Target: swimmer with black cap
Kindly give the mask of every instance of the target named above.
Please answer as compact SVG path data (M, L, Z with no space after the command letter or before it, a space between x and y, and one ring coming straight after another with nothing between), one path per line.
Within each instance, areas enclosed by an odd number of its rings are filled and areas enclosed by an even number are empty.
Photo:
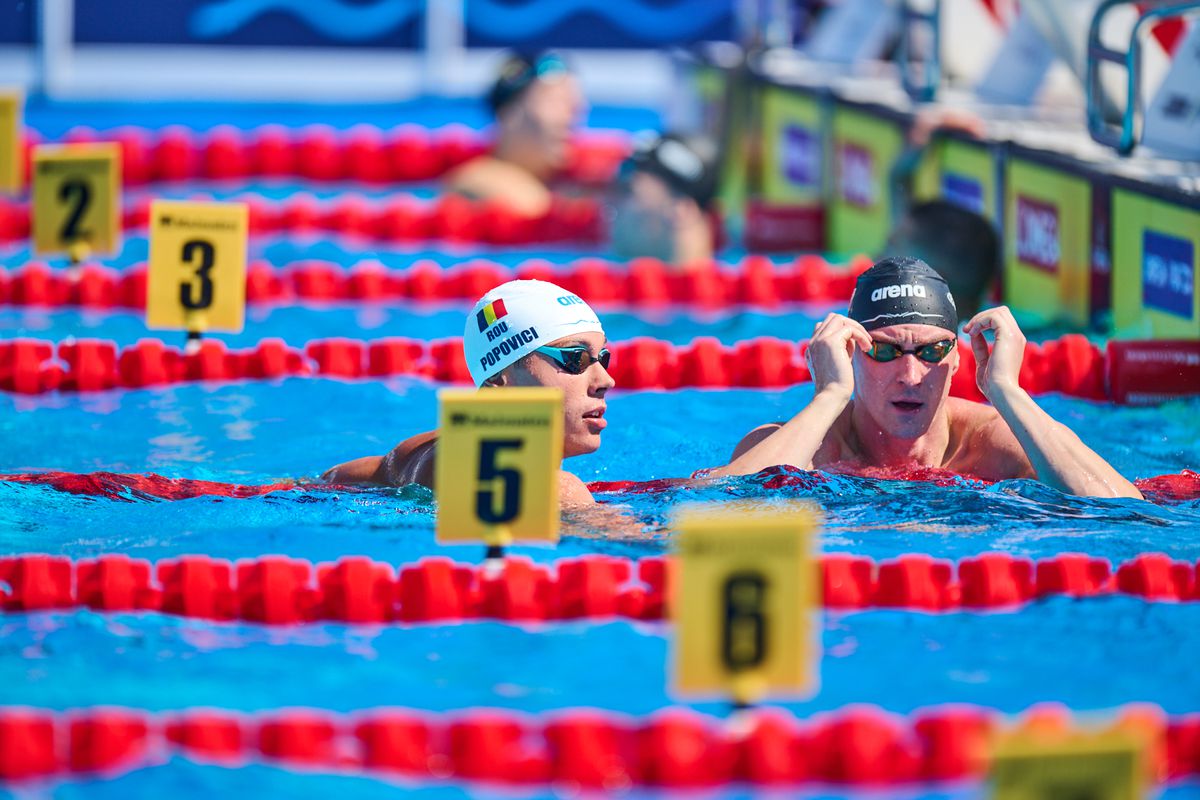
M615 383L607 370L610 357L603 329L594 311L579 297L552 283L534 280L514 280L486 292L468 315L464 332L464 353L472 379L478 387L539 386L560 388L564 396L564 458L597 451L606 422L606 395ZM325 481L341 484L370 484L400 486L415 483L433 488L437 435L435 430L410 437L384 456L367 456L335 466L323 475ZM559 469L560 502L566 507L594 504L591 493L577 476Z
M918 259L892 257L880 261L858 278L847 316L831 312L816 328L807 351L815 389L813 400L788 422L759 426L739 442L728 465L708 472L714 476L748 474L780 464L835 471L932 467L987 480L1035 478L1066 493L1085 496L1142 498L1140 492L1066 427L1048 416L1018 384L1025 339L1010 311L1002 306L978 312L965 326L977 364L976 382L991 405L949 396L950 380L959 367L956 310L948 286L938 273ZM991 331L994 343L989 353L985 331Z
M479 200L497 200L520 215L543 216L551 207L552 199L549 183L567 166L572 131L585 112L586 104L575 75L562 57L553 52L535 56L512 54L504 61L486 99L495 119L493 148L489 153L479 156L452 170L445 178L445 185L451 191Z
M711 142L701 138L665 134L639 142L622 165L614 189L611 235L614 253L621 258L652 257L683 268L693 267L711 262L721 236L721 220L715 206L717 183L717 153Z

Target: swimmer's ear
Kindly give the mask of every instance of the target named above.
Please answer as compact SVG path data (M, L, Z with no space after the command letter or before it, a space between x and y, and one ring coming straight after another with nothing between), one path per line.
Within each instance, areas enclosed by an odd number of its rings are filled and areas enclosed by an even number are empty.
M508 370L506 369L485 380L482 385L484 387L501 387L507 385L509 381Z

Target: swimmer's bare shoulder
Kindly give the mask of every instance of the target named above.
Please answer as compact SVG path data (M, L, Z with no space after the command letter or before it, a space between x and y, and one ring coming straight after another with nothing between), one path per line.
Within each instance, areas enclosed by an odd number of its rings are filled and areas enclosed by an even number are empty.
M565 508L595 505L595 500L590 491L580 478L570 472L559 470L559 493L560 505Z
M953 453L944 465L945 469L991 481L1024 478L1036 478L1036 472L1016 437L996 409L989 405L965 399L952 397L947 399L947 410L950 422Z
M515 212L530 216L542 216L549 210L552 200L551 192L538 178L523 168L489 155L484 155L475 158L450 171L444 179L447 190L473 199L483 201L496 200L502 202Z
M846 444L845 436L849 420L848 412L843 412L829 430L810 463L806 464L790 464L798 468L809 470L842 461L849 456L849 449ZM782 427L784 423L776 422L761 425L751 430L739 441L730 457L731 462L767 438Z
M366 457L337 465L326 472L321 478L327 482L339 484L367 484L401 486L417 483L433 489L434 477L434 463L437 435L435 430L410 437L402 442L386 455Z

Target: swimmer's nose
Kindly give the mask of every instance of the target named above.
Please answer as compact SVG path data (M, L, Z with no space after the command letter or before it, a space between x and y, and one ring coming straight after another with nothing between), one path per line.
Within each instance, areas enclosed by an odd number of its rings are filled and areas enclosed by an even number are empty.
M901 363L897 376L897 380L902 384L911 386L919 384L927 372L924 364L912 353L902 355L900 359Z
M599 362L595 362L590 369L595 375L591 384L591 395L597 397L603 397L607 391L615 386L615 381L610 374Z

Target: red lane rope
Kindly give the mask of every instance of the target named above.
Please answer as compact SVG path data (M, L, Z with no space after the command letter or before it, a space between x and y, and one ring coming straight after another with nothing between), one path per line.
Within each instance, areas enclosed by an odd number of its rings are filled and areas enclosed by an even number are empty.
M353 379L413 376L460 384L471 383L459 338L434 341L392 338L368 341L339 338L310 341L301 351L278 339L265 339L251 349L229 350L221 340L209 339L189 355L156 339L145 339L121 349L108 340L82 339L59 342L20 338L0 342L0 390L24 394L39 394L54 391L89 392L205 381L231 381L313 376ZM1068 334L1058 339L1026 346L1019 383L1031 393L1058 392L1085 399L1143 403L1200 394L1200 342L1109 342L1106 353L1082 335ZM786 387L811 380L803 355L807 343L764 337L727 345L706 336L683 346L647 337L612 343L613 361L610 370L619 389L673 389L689 387ZM973 351L964 343L959 348L960 368L951 381L951 395L982 401L976 382Z
M296 130L269 125L247 133L225 125L202 134L177 125L156 131L128 126L104 134L82 127L72 129L60 140L65 143L117 142L121 147L123 184L130 187L160 181L173 182L204 180L233 181L255 178L300 178L314 182L356 181L380 185L410 182L427 182L491 148L489 140L477 132L456 125L433 131L408 124L388 131L363 124L342 133L326 126L315 125ZM568 182L595 185L609 184L630 149L629 137L623 133L581 132L572 143L563 177ZM35 131L25 131L25 156L28 164L33 146L43 143Z
M0 481L46 486L73 494L104 497L117 500L147 499L180 500L206 496L245 498L281 491L303 491L346 492L369 491L369 487L345 486L320 483L285 482L261 485L245 485L179 478L169 478L156 474L114 473L110 472L76 473L50 471L32 473L0 474ZM1183 472L1135 480L1135 484L1148 500L1162 504L1200 499L1200 474L1186 468ZM587 485L593 493L624 494L658 493L688 483L687 479L670 478L645 481L597 481ZM939 485L954 485L960 476L943 470L923 469L873 470L865 476L881 479L932 482ZM822 477L813 473L793 472L791 467L772 467L759 474L766 477L764 488L774 489L786 486L805 486L824 481Z
M636 785L699 789L735 783L774 787L813 783L891 785L984 778L991 741L1005 731L1035 729L1049 741L1074 725L1070 712L1056 704L1043 704L1012 720L985 707L963 705L932 707L901 716L864 704L800 719L781 709L756 709L743 727L676 706L640 720L596 709L574 709L534 716L503 710L481 709L439 714L406 709L375 709L344 715L308 708L252 715L220 709L194 709L162 713L115 707L62 711L22 707L0 708L0 779L10 782L99 772L114 774L155 764L173 754L234 766L265 759L285 766L399 774L415 779L450 779L619 791ZM1168 782L1200 773L1200 714L1169 716L1158 706L1139 704L1119 708L1111 727L1147 737L1152 780Z
M556 197L549 211L541 217L523 217L494 202L480 203L452 194L430 202L404 197L387 200L372 200L354 195L324 202L303 193L281 202L254 196L233 199L248 204L250 235L285 234L294 235L333 234L398 243L441 241L503 245L560 243L595 244L603 240L605 233L600 204L593 199ZM0 200L0 242L20 242L30 236L30 207L24 202ZM151 199L144 198L125 207L122 223L124 230L141 230L147 227Z
M764 256L749 256L730 268L704 263L680 273L656 259L635 259L626 266L598 259L581 259L560 269L543 260L531 259L512 268L479 259L448 269L426 260L400 271L369 260L347 269L331 262L303 261L278 269L262 262L247 267L247 303L415 301L459 300L472 302L499 284L517 278L550 280L602 307L618 304L635 308L660 308L669 304L683 304L710 310L740 307L775 309L786 303L847 303L857 277L872 264L866 257L853 258L848 267L833 267L821 256L805 255L778 267ZM0 304L46 307L78 306L90 309L145 308L147 268L142 264L120 271L89 263L74 273L52 269L41 263L31 263L17 269L0 269Z
M477 619L547 621L621 617L640 620L665 619L673 570L670 558L627 559L596 555L537 564L525 557L509 557L496 569L433 556L398 568L359 555L321 564L277 555L236 562L192 554L155 563L117 553L75 562L60 556L32 554L0 558L0 608L9 613L85 607L100 611L154 611L191 618L287 625L332 621L360 624L437 622ZM1176 561L1161 553L1144 553L1113 568L1108 560L1071 552L1035 560L1002 553L987 553L955 563L915 553L879 562L863 556L830 553L819 556L824 608L835 610L897 608L936 612L1017 608L1048 596L1094 597L1124 594L1150 601L1194 602L1200 600L1200 564Z

